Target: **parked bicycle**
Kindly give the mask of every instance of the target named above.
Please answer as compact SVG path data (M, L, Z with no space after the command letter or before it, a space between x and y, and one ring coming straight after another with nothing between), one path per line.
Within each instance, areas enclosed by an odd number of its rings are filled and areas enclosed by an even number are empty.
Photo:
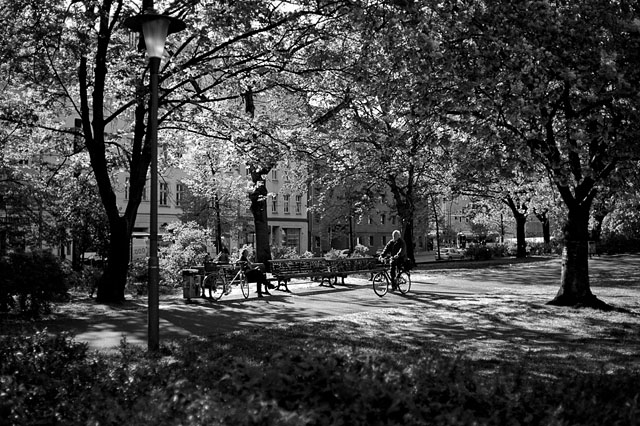
M373 290L379 297L383 297L389 290L392 283L390 271L391 269L391 259L387 257L383 261L385 268L381 271L374 273L372 280ZM406 294L410 290L411 284L411 279L409 270L403 266L402 267L398 267L396 279L396 284L398 289L402 294Z
M249 296L249 284L246 279L243 269L233 265L227 265L205 264L205 277L203 281L203 296L205 296L204 292L208 290L210 299L218 300L224 295L230 294L234 286L240 286L243 295L246 300Z

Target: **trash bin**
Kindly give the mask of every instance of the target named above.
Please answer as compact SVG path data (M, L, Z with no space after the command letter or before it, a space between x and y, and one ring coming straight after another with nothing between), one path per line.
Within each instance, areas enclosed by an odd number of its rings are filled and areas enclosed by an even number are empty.
M190 300L192 298L198 297L200 293L199 289L200 285L199 279L198 270L192 269L184 269L182 271L182 275L183 283L182 281L183 291L183 298Z

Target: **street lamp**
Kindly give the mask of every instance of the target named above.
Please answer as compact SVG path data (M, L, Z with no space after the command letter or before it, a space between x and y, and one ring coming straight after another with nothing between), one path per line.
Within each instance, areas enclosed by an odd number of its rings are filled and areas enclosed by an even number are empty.
M158 14L153 10L147 10L142 14L125 20L124 25L131 30L143 34L146 49L149 56L150 74L150 90L151 94L149 109L148 130L151 143L151 183L150 216L150 248L148 268L148 349L153 352L159 349L159 285L158 238L158 186L157 153L158 85L158 75L166 38L170 34L184 30L186 26L184 22L176 18Z

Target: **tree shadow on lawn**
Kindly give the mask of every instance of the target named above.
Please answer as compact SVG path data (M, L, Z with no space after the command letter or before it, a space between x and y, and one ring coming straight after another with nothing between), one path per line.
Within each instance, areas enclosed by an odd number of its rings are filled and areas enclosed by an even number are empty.
M597 371L610 372L622 369L639 369L640 361L637 355L640 351L640 321L634 320L618 323L605 317L584 316L581 312L566 312L554 307L548 307L512 298L489 297L479 301L458 297L435 296L429 301L423 301L423 309L390 309L385 312L365 312L337 319L320 320L312 324L299 325L298 329L307 329L309 339L331 346L339 342L346 347L375 350L383 348L414 353L419 356L435 349L451 356L461 355L476 362L479 368L493 371L499 365L525 363L531 374L552 376L561 371L565 373L572 370L576 373Z
M470 281L485 282L494 282L498 280L504 284L525 285L555 285L560 286L562 263L561 258L532 258L527 262L505 262L493 263L489 262L481 267L467 266L462 265L458 268L446 270L426 270L418 268L418 272L423 272L427 274L444 274L455 277L462 277ZM600 256L590 258L589 263L590 284L594 287L612 287L619 286L640 288L640 255L634 255L620 256Z
M244 345L263 345L271 351L278 351L295 341L345 349L410 351L418 356L435 348L449 354L463 353L483 368L492 369L501 364L526 362L536 374L553 374L557 368L577 371L612 371L623 368L640 368L640 318L636 315L587 309L561 308L544 304L553 297L559 283L560 265L557 260L550 263L526 264L515 268L503 267L478 271L417 271L412 274L412 290L406 295L391 293L382 298L375 297L367 281L341 288L300 287L291 294L277 294L260 300L252 296L246 300L239 295L214 302L203 300L188 304L178 296L161 301L161 342L196 335L210 346L226 342L234 352ZM96 339L106 331L117 338L125 329L128 341L146 342L146 298L131 302L118 313L118 307L103 308L88 300L87 314L92 318L67 318L59 324L67 326L72 319L76 331L95 334ZM622 305L638 308L639 286L625 277L635 277L639 268L631 261L624 260L622 267L606 258L592 260L593 276L602 277L606 284L598 287L598 296L615 298ZM335 306L317 308L318 301L331 294L353 292L355 297L340 297ZM447 282L457 279L464 285L446 287ZM356 303L360 312L346 310ZM96 315L94 309L106 310ZM476 287L470 292L466 286Z
M622 307L618 312L607 312L591 309L578 309L546 306L559 287L561 264L557 261L511 267L505 266L473 270L439 271L420 271L413 280L410 294L397 296L414 300L418 307L404 323L413 325L392 334L393 338L403 340L409 339L423 346L433 344L450 352L460 351L468 357L488 366L526 361L535 364L535 370L542 374L553 374L556 369L609 372L624 368L640 369L640 316L638 312L640 297L637 275L640 271L638 259L627 260L621 265L607 258L590 261L594 292ZM447 288L447 284L456 279L465 285ZM470 290L469 295L462 292L465 288Z

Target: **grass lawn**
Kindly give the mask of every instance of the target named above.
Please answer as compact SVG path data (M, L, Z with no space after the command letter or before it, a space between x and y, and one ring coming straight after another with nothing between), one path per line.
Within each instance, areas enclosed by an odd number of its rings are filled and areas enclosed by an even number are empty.
M55 418L63 424L347 424L594 424L640 424L640 256L594 258L590 263L592 289L595 295L618 309L608 312L545 306L559 288L559 259L514 263L429 264L414 271L412 293L416 303L285 325L249 328L234 332L165 342L157 356L124 344L116 355L93 352L69 339L53 340L44 333L17 341L3 338L0 409L13 420L3 424L26 424ZM482 294L432 290L456 282L484 288ZM60 308L69 316L75 311L89 317L91 310L84 298ZM2 327L3 335L46 327L45 321Z

